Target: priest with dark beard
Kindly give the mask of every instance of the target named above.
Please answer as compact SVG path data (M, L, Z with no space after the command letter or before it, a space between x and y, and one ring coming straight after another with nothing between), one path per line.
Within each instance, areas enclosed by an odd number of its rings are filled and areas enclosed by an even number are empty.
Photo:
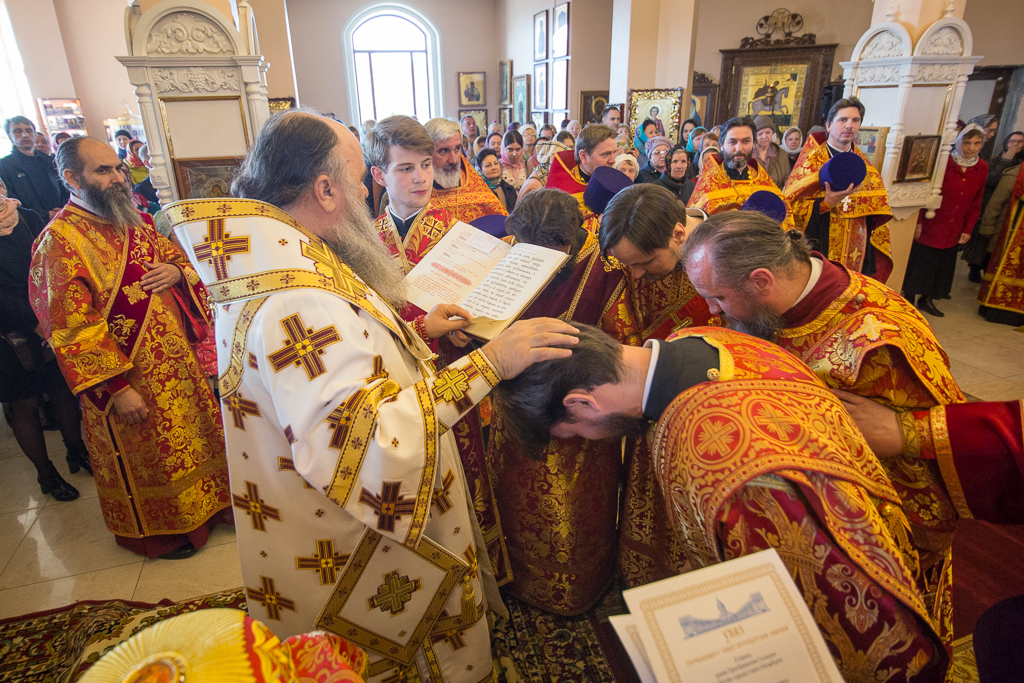
M81 402L87 442L103 516L118 544L149 557L185 558L206 542L213 523L231 521L228 475L220 413L216 400L192 347L205 334L208 294L182 252L156 231L151 218L135 211L117 153L95 138L79 137L63 142L55 158L61 178L72 197L36 240L29 283L31 303L69 386Z

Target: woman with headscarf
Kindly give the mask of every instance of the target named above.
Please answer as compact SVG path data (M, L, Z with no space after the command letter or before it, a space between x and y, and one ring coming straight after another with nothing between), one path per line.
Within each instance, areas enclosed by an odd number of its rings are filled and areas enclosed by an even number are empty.
M573 148L559 141L550 141L540 140L536 146L536 156L538 163L519 191L518 199L520 200L532 191L543 189L546 185L551 160L558 153Z
M716 145L706 145L708 146L703 146L696 164L697 168L697 172L698 176L702 172L707 158L711 155L720 153L720 148Z
M523 136L523 158L527 160L528 166L531 162L530 161L534 155L538 135L534 123L528 123L521 127L518 132Z
M529 174L529 170L523 154L523 139L519 131L507 131L503 137L500 152L500 158L502 166L502 178L518 192L525 182Z
M783 189L791 171L791 167L788 156L782 152L781 148L775 141L777 131L774 120L770 117L761 115L754 118L755 126L755 142L752 154L765 169L772 180L779 189Z
M635 181L637 183L652 183L657 181L665 170L665 157L674 145L668 137L655 135L647 140L645 150L648 161L641 169Z
M628 176L634 182L639 172L639 166L635 158L630 153L621 153L616 158L613 167Z
M1001 152L996 153L988 160L989 168L988 177L982 201L983 215L1005 171L1021 164L1024 159L1024 131L1015 131L1004 138ZM979 220L971 239L966 246L962 258L968 262L970 269L968 280L975 283L982 283L982 273L988 264L991 235L982 235L980 231L982 220Z
M968 125L974 124L980 128L984 134L984 144L982 148L981 155L982 159L988 159L992 154L994 146L994 139L998 131L999 125L999 117L993 114L983 114L972 118L968 121Z
M699 152L699 146L708 131L704 127L698 126L691 130L686 139L685 150L688 156L687 178L692 179L696 177L697 173L695 166L695 161Z
M799 128L795 126L790 126L782 136L782 140L779 146L782 151L786 153L789 158L791 167L796 163L803 146L803 136Z
M694 181L688 178L689 156L685 149L678 144L666 154L665 170L656 183L669 190L684 204L688 202L695 186Z
M646 147L648 140L652 137L657 135L657 127L655 121L649 118L643 120L641 124L638 126L634 136L633 145L634 149L638 152L638 162L642 168L647 165L649 160L646 153Z
M945 315L933 305L935 299L949 298L952 286L959 246L966 243L981 212L983 195L988 172L988 164L978 156L984 143L984 132L976 125L970 124L958 136L945 171L942 187L942 202L932 219L925 218L918 224L908 262L903 287L904 297L922 311L939 318Z

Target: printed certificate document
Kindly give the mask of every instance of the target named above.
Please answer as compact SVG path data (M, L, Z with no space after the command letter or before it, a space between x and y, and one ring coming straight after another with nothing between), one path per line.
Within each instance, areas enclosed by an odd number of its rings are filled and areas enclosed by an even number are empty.
M655 679L660 683L780 683L789 682L842 683L842 678L803 599L776 551L771 549L625 591L624 595ZM636 646L626 643L627 650L637 651Z
M568 258L567 254L551 249L523 243L511 245L463 222L457 222L421 261L405 276L409 287L409 302L428 312L437 304L447 303L460 305L472 314L471 324L462 331L482 339L491 339L515 321L543 289Z

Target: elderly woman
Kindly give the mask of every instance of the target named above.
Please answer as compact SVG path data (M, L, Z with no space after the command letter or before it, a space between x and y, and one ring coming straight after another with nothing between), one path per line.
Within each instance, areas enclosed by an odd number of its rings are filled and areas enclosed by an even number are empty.
M540 141L537 145L536 157L538 161L532 172L520 189L518 197L520 200L531 192L545 187L550 166L551 160L556 153L572 149L572 147L560 141ZM567 134L567 131L563 131L557 135Z
M689 156L682 146L677 145L668 152L665 159L665 170L656 183L669 190L684 204L688 203L696 183L688 177L687 170L689 166Z
M639 165L634 157L628 153L621 153L616 158L613 167L628 176L631 180L635 181L640 170Z
M497 132L489 132L487 136L487 147L495 151L500 153L503 139L503 133L495 131Z
M720 150L717 146L717 140L715 145L705 145L702 150L698 158L697 164L697 171L698 175L702 172L707 159L712 155L719 154Z
M648 139L644 150L649 161L641 168L636 181L638 183L652 183L657 181L665 170L665 157L674 145L669 138L656 135Z
M529 174L529 169L523 153L523 138L518 131L509 131L503 136L500 152L500 159L502 167L502 178L518 192L525 182Z
M803 136L799 128L795 126L792 126L785 131L780 144L780 148L789 158L791 166L795 165L803 146Z
M967 126L958 136L945 171L942 187L942 203L932 219L924 218L917 227L907 266L903 287L903 296L922 311L938 318L944 315L933 303L935 299L947 298L951 291L959 246L967 242L982 210L982 198L988 173L988 164L979 157L984 141L984 132L974 124Z
M754 120L756 128L755 144L752 154L765 169L778 188L783 189L791 171L791 164L788 156L774 140L777 135L777 131L774 120L767 116L757 116Z
M581 123L577 120L571 120L568 124L566 128L573 136L574 138L578 138L579 134L582 129Z
M493 149L486 148L477 155L477 164L485 182L508 212L513 211L517 198L516 190L503 178L503 167L498 155Z
M520 128L518 132L523 136L523 158L527 160L531 159L535 153L535 148L538 136L534 123L528 123Z

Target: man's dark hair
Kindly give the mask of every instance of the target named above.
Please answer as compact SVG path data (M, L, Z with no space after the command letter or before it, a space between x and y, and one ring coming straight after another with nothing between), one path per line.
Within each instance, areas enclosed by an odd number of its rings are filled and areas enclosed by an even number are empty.
M827 122L830 124L833 122L835 117L840 110L853 107L857 108L863 120L865 112L865 108L862 102L857 97L844 98L834 103L830 109L826 118Z
M563 400L570 391L577 389L591 390L600 385L618 383L624 374L621 346L605 333L591 326L574 323L579 332L575 335L580 340L572 349L572 356L535 363L513 379L500 382L493 391L496 407L506 429L520 444L528 456L534 459L543 459L543 451L550 439L550 430L567 416Z
M606 115L612 111L619 111L619 107L611 104L606 104L602 112L601 118L603 119Z
M505 224L506 232L522 242L554 249L561 249L567 246L578 251L585 236L581 229L583 224L583 216L577 200L564 191L552 189L541 189L527 195L517 203L514 210L508 217Z
M594 149L606 140L610 139L614 140L617 136L616 131L612 128L603 124L589 124L581 130L579 135L575 143L575 157L578 162L580 159L580 154L585 152L589 155L593 154Z
M32 126L34 131L36 130L34 122L26 117L20 115L16 115L6 120L5 125L5 131L9 138L11 135L11 128L17 124L27 124Z
M434 142L424 126L409 116L395 115L384 119L378 122L371 131L367 133L364 146L368 165L377 167L386 172L391 162L391 147L394 146L429 157L433 156Z
M545 131L549 131L553 139L558 132L555 126L551 124L544 124L541 128L538 134L542 133Z
M481 174L482 172L482 165L484 160L488 157L492 155L500 159L498 152L493 149L489 147L483 147L479 152L476 157L477 168L481 168Z
M751 131L752 137L756 137L757 128L755 122L751 117L744 116L742 117L734 117L725 122L722 126L719 136L719 140L724 144L725 139L729 130L740 127L748 127Z
M292 110L275 115L264 125L244 160L232 183L231 192L236 197L263 201L279 207L285 207L296 200L311 187L316 178L322 175L337 177L344 166L335 149L340 139L326 119L309 110Z
M712 216L691 231L683 247L682 262L686 263L688 258L701 249L706 249L704 257L711 265L716 281L723 286L732 289L741 289L753 271L762 268L768 269L773 273L790 274L799 264L810 264L811 247L799 230L783 231L777 222L760 212L739 210L722 212Z
M82 136L69 138L56 149L55 160L59 179L69 191L74 192L75 188L69 183L65 175L65 171L70 170L72 175L79 178L84 170L84 161L81 154L80 147L90 140L103 143L91 137Z
M559 127L560 130L565 130L571 121L570 119L566 118L564 118L561 123Z
M611 249L627 238L637 249L646 254L668 246L676 223L686 224L685 206L670 190L659 184L641 182L619 192L609 203L603 215L599 232L599 243L603 255L608 256Z

